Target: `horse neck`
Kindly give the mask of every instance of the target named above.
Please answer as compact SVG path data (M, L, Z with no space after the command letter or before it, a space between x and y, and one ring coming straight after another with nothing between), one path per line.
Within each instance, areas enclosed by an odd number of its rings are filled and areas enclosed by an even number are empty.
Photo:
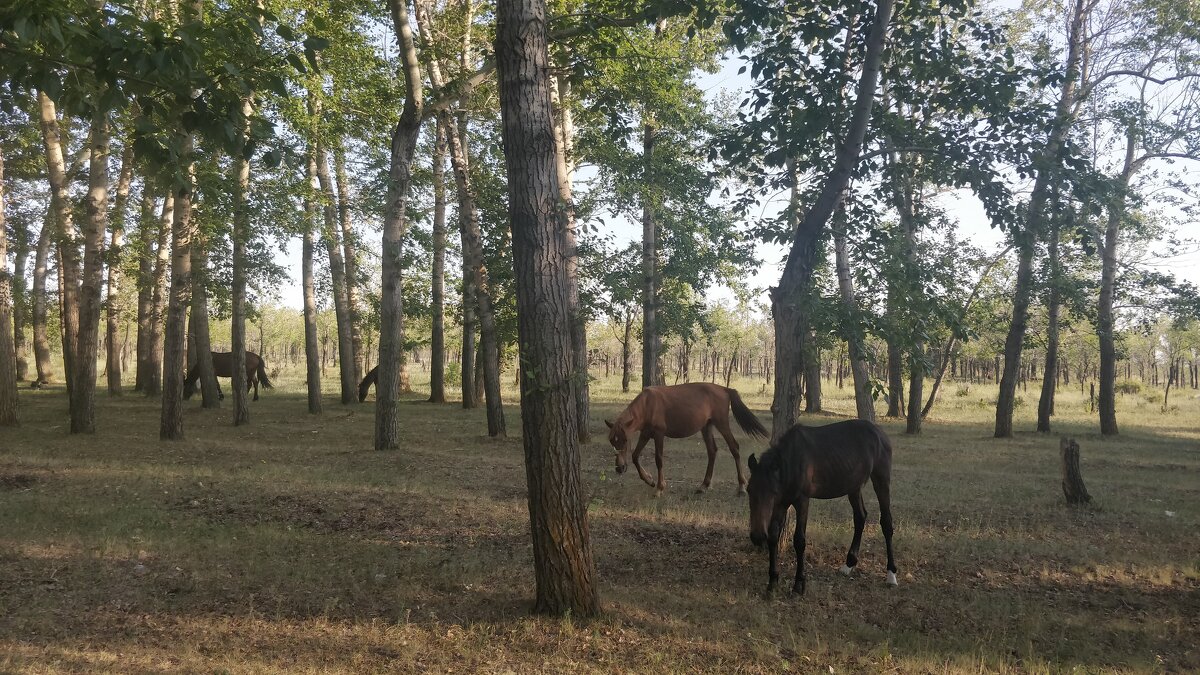
M644 417L641 410L644 406L644 399L638 397L618 416L616 423L621 426L628 425L640 426L642 424Z

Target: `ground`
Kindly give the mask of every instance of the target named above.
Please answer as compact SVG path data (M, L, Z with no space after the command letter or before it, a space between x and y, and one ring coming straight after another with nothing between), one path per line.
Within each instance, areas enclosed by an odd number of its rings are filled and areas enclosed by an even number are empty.
M920 437L906 436L898 422L884 422L896 446L893 491L900 587L887 588L874 495L858 572L848 579L837 573L852 533L847 501L815 502L809 529L807 596L795 597L783 590L765 599L766 555L749 544L746 505L722 442L712 491L696 495L706 462L700 438L668 442L666 494L659 498L631 472L618 477L602 429L632 395L619 393L615 378L595 382L591 443L584 447L582 468L604 616L593 621L531 618L532 568L520 439L488 440L483 411L424 403L416 393L402 405L405 447L392 453L371 450L373 403L343 407L327 392L323 416L306 415L299 368L276 373L280 386L252 405L252 426L232 429L228 412L188 407L185 442L159 443L157 400L99 395L95 436L69 436L63 390L22 391L22 427L0 430L0 672L612 672L733 671L737 672L1200 671L1200 402L1194 389L1172 392L1176 407L1164 414L1145 392L1120 397L1121 437L1102 439L1079 389L1062 391L1055 430L1080 440L1083 475L1095 503L1082 509L1065 506L1060 486L1058 438L1021 430L1011 441L990 438L994 386L951 382ZM852 411L851 391L826 383L828 415L803 419L817 425ZM733 382L766 424L768 402L759 379ZM1018 411L1017 429L1030 430L1037 397L1031 384ZM515 392L507 392L508 429L520 430ZM764 447L738 431L744 458ZM783 556L785 582L795 570L791 548Z

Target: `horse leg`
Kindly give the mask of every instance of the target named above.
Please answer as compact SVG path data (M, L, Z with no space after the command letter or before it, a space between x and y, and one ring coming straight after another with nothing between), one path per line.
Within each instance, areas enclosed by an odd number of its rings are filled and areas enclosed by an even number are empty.
M781 509L777 508L771 519L768 528L768 539L767 543L769 555L769 581L767 589L769 595L776 586L779 576L779 542L785 523L788 506L786 505Z
M806 580L804 575L806 540L806 530L810 501L808 497L801 497L799 501L794 505L797 512L797 519L793 542L797 559L797 570L792 592L798 594L804 594L806 586Z
M666 483L663 470L664 448L664 435L661 433L654 434L655 450L655 459L657 471L657 477L656 494L662 494L666 488Z
M858 553L867 515L865 505L860 489L849 494L848 498L853 510L854 526L854 535L846 557L845 565L840 569L844 575L849 576L858 562Z
M705 477L700 488L696 492L703 492L710 488L717 452L717 446L712 431L712 424L702 427L702 435L706 446L708 457L708 463Z
M259 383L256 375L250 378L254 390L253 401L259 401ZM247 386L247 391L249 391L251 385L249 382Z
M885 541L887 557L887 585L892 586L898 585L896 574L897 570L894 560L892 540L893 532L893 521L890 503L890 476L886 473L875 472L872 476L872 481L878 500L881 512L880 517L880 523Z
M747 482L744 476L739 452L740 446L738 442L734 437L729 426L728 415L725 418L716 420L715 424L725 441L734 460L738 478L738 494L745 493Z
M645 469L640 465L640 455L651 437L650 434L642 433L636 446L632 454L632 460L642 480L651 487L655 487L655 482Z
M224 397L223 391L219 382L219 379L217 379L217 387L218 399L223 401Z

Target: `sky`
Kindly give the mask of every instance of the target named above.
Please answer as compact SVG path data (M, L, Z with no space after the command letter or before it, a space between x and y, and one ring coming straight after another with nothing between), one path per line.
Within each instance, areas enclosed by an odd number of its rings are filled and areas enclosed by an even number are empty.
M980 203L967 193L961 192L950 197L943 203L950 217L958 221L960 239L984 250L999 251L1004 237L1002 233L991 226ZM731 94L739 101L752 84L749 75L737 73L743 62L734 55L723 60L719 71L715 73L698 73L694 80L711 102L723 94ZM748 288L758 291L752 305L764 305L768 302L767 289L778 282L785 250L780 245L759 243L757 247L759 266L747 280ZM302 308L302 292L299 280L300 242L297 238L289 243L283 262L293 277L277 290L279 301L287 307ZM1174 273L1178 277L1200 286L1200 249L1193 247L1188 253L1172 258L1165 258L1149 262L1161 271ZM624 218L611 216L606 218L604 227L615 236L618 244L641 239L641 225ZM720 302L732 304L735 296L728 288L714 287L707 290L706 299L711 303ZM773 214L784 208L786 195L781 195L755 213L747 214L751 219ZM1181 227L1178 233L1181 237L1200 238L1200 226L1191 224ZM577 181L587 180L589 173L584 168L577 176ZM372 238L367 245L375 243Z

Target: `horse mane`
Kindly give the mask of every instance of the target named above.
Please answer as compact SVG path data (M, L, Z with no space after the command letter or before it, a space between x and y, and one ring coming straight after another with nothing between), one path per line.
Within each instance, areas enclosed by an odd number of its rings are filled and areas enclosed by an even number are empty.
M798 449L809 443L806 432L808 428L798 422L787 430L781 438L767 449L758 459L759 466L769 471L777 467L785 478L793 474L792 470Z

